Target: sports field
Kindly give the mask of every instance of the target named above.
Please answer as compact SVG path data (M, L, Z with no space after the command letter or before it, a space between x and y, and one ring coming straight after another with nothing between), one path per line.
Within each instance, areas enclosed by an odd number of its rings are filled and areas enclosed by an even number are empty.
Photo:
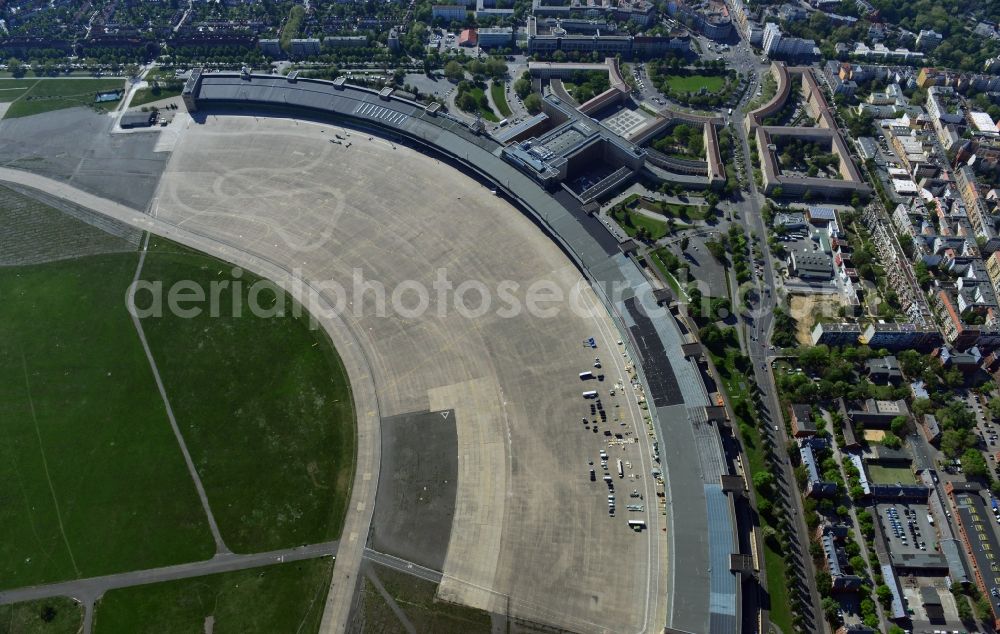
M0 79L0 102L11 102L4 118L16 118L76 106L88 106L108 111L118 105L118 101L95 103L95 93L124 88L124 80L120 78L39 78L37 79Z
M310 633L318 630L323 611L323 605L333 566L332 557L310 560L109 591L97 604L93 631L100 634L185 634L207 632L218 634L270 633Z
M911 484L916 482L915 476L909 468L903 467L897 467L869 464L867 467L869 477L875 484L898 484L896 483Z
M10 588L206 559L216 552L205 514L166 415L166 409L124 300L138 263L138 251L125 245L97 254L0 268L0 382L0 571L0 588ZM168 312L166 317L144 319L144 328L171 404L227 545L239 553L329 540L339 536L354 466L353 406L344 368L321 330L309 330L306 316L252 316L185 319ZM155 239L141 276L169 288L180 279L205 287L231 269L224 263ZM8 224L6 215L32 209L20 194L0 188L0 226L19 228L15 235L4 235L4 245L16 244L22 254L58 239L21 218ZM69 217L50 225L62 232L96 232L91 226ZM257 278L243 274L242 301ZM231 302L234 291L220 294L223 302Z

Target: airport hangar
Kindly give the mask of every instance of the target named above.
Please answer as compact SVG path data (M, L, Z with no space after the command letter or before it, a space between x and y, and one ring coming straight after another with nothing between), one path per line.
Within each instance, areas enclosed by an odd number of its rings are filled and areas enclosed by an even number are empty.
M668 573L666 631L724 633L741 631L745 615L740 613L742 595L756 591L757 582L743 563L751 549L735 518L739 495L723 485L731 471L722 442L729 426L707 414L712 411L697 359L684 355L685 336L674 318L652 320L646 315L656 309L654 290L635 261L622 252L596 218L588 216L576 198L549 194L534 178L503 159L502 146L491 138L475 133L466 125L421 104L381 92L349 85L341 77L334 82L248 73L206 73L195 70L183 90L183 100L196 119L206 112L239 113L257 112L294 115L324 120L405 140L492 185L537 223L590 281L620 331L627 332L629 348L640 361L640 376L652 406L649 410L660 446L668 497ZM608 297L602 290L618 286L628 289L618 297Z

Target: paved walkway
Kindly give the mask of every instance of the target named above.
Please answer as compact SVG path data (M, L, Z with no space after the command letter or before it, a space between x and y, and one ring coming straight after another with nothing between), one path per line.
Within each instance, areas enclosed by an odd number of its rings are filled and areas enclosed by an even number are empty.
M4 605L61 596L69 596L85 604L92 603L109 590L252 568L276 564L337 555L339 541L322 543L255 554L220 554L208 560L150 569L79 579L0 592L0 605Z
M351 498L348 509L320 632L340 632L346 629L352 600L359 574L365 543L370 527L378 481L380 458L380 431L379 404L371 368L357 336L308 280L302 280L275 263L249 254L239 248L196 233L112 201L86 192L64 182L15 169L0 167L0 182L33 189L88 209L136 228L147 231L224 260L253 272L280 285L304 306L315 301L323 315L316 315L317 322L330 337L344 364L350 378L357 421L357 459Z

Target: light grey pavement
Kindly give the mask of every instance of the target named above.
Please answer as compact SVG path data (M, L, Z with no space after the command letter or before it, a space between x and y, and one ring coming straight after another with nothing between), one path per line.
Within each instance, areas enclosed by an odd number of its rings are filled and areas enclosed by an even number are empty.
M589 479L587 465L610 440L579 425L587 406L581 397L579 372L593 365L594 355L616 355L616 337L593 353L580 345L601 326L611 327L610 316L580 272L537 225L486 186L405 145L334 126L299 120L209 115L199 124L192 124L176 147L158 195L156 218L254 254L287 270L298 269L303 280L339 283L349 288L355 272L384 285L387 297L413 283L431 290L440 269L455 284L480 281L489 290L510 279L526 289L537 280L583 291L584 311L568 306L553 316L526 310L498 313L501 303L474 317L452 307L458 296L446 293L443 305L432 291L432 306L412 317L393 310L380 317L372 294L347 293L355 308L340 311L356 332L373 369L382 418L415 411L454 409L457 423L459 474L455 514L438 596L442 599L586 632L636 631L664 623L662 589L646 608L650 586L664 588L662 560L651 561L649 542L665 538L662 531L631 532L624 516L609 518L606 498ZM323 631L343 629L350 601L330 600L331 614ZM625 431L642 431L643 421L637 405L630 413L623 394L619 410ZM616 447L644 481L650 470L639 468L641 443ZM341 571L351 535L345 531L335 576ZM478 293L467 293L464 300L477 307ZM336 132L352 145L330 143ZM411 307L411 293L400 296Z
M67 596L80 601L85 605L96 600L109 590L233 571L327 556L337 556L339 541L323 543L253 554L220 554L208 560L158 568L73 580L57 583L22 588L0 592L0 605L4 605L61 596Z

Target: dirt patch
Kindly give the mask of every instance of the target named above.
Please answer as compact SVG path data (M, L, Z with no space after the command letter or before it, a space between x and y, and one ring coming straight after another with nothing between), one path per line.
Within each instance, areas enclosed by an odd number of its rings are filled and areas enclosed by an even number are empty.
M812 345L811 334L815 324L821 321L840 321L840 308L844 305L841 294L834 295L792 295L789 299L791 316L797 320L796 338L801 345Z
M886 435L884 430L864 430L863 434L864 438L867 442L882 442Z

